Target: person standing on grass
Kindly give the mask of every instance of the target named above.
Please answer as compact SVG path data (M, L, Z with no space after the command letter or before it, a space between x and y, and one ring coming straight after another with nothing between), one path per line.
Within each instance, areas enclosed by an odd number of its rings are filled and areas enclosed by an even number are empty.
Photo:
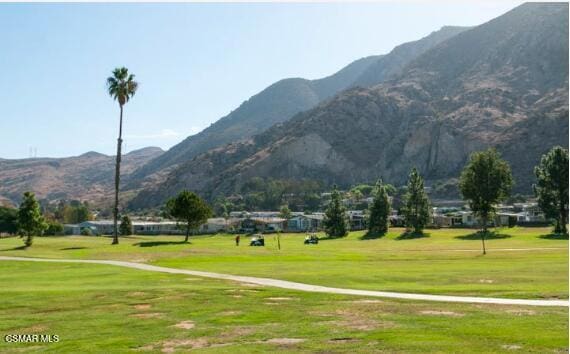
M239 246L240 239L240 235L237 235L235 238L236 246Z

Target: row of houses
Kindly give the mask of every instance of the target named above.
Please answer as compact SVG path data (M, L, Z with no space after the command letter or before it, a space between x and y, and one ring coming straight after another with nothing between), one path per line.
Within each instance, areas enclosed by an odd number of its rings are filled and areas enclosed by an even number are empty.
M194 232L201 234L225 231L243 233L262 232L267 233L280 231L293 232L302 232L319 231L323 229L324 213L320 212L309 214L305 214L301 212L292 212L289 218L283 218L279 211L270 211L250 212L241 211L237 212L231 212L228 218L210 218ZM536 203L522 203L509 206L499 206L496 213L490 222L490 226L511 226L515 224L528 224L546 222L544 215ZM431 227L479 227L479 221L472 211L451 207L433 207L431 218ZM163 220L133 220L132 225L132 233L142 235L185 234L184 227L175 221ZM113 233L113 220L98 220L96 221L86 221L79 224L64 225L65 233L79 235L88 230L87 234L100 235L109 235ZM366 216L362 210L347 211L350 230L362 230L366 228ZM391 226L400 227L405 225L405 218L393 210L389 218Z
M192 232L201 234L225 231L242 233L263 232L267 233L280 231L295 232L301 232L318 231L323 229L324 213L305 214L293 212L290 218L282 218L279 212L231 212L228 218L211 218L198 229ZM132 220L132 233L142 235L164 235L185 234L184 226L176 222L161 220L154 221ZM95 221L86 221L79 224L65 224L64 229L66 234L75 235L85 234L100 235L109 235L113 233L114 225L112 220L97 220ZM348 211L350 227L353 230L360 230L365 228L365 217L363 211Z
M489 222L490 226L507 226L546 223L547 221L544 214L536 203L516 203L512 205L501 205L497 206L497 210ZM458 208L439 208L435 207L432 212L432 220L433 226L440 227L476 227L480 225L480 221L471 210L462 210Z

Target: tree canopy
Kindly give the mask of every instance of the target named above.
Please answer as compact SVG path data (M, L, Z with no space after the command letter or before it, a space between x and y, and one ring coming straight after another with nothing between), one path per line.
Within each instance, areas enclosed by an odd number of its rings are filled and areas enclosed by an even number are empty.
M0 233L16 234L18 227L17 219L18 213L18 209L0 206Z
M408 180L406 192L404 196L403 209L402 207L405 217L407 228L413 228L414 233L422 233L424 228L429 221L429 200L424 188L424 183L423 179L418 172L416 168L412 168Z
M481 236L484 255L486 252L484 242L485 234L487 230L488 219L495 211L496 204L508 198L513 184L513 181L510 167L506 161L502 160L499 154L493 147L484 151L472 153L469 160L460 177L459 186L463 198L467 200L471 209L481 220L482 229Z
M567 234L568 203L569 193L568 195L569 185L569 161L568 150L556 145L547 154L543 155L539 164L534 170L537 180L534 186L534 190L538 200L538 204L547 217L556 220L555 232L560 233Z
M130 217L127 215L123 215L121 219L121 222L119 228L120 235L127 236L132 234L132 223Z
M332 238L343 237L348 233L348 224L347 219L346 210L342 202L341 196L336 186L335 185L331 195L330 202L326 209L323 223L325 231L328 236Z
M375 186L373 194L373 202L370 207L369 230L369 235L384 235L388 231L388 227L390 211L390 202L384 185L381 180L378 180Z
M185 241L187 242L189 237L190 231L197 228L206 222L208 218L212 215L212 211L206 202L193 192L187 190L183 190L175 197L168 200L166 204L165 213L170 217L186 224L186 236Z
M17 219L18 221L18 232L20 236L25 238L24 241L27 247L32 246L34 235L40 235L47 229L48 225L41 212L39 204L35 197L34 193L30 192L24 192L23 199L19 207Z

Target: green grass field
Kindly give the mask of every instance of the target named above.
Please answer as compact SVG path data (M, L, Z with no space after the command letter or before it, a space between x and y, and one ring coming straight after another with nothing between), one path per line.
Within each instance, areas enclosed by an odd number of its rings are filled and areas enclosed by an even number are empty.
M210 352L402 352L568 352L568 308L460 304L380 299L301 292L178 275L156 273L102 265L20 262L0 261L0 335L0 352L183 352L191 349ZM110 246L110 239L102 237L37 237L32 248L22 249L22 240L17 238L0 239L0 256L88 259L122 259L180 268L269 277L337 287L425 293L528 298L568 298L568 241L547 237L549 230L537 228L497 229L500 238L488 240L488 255L481 256L479 239L470 239L471 230L428 230L429 237L399 241L400 230L393 230L384 239L362 240L362 233L353 233L344 239L323 241L317 245L302 245L304 235L282 234L280 251L273 235L266 236L266 248L249 247L247 237L238 248L230 235L196 236L188 244L182 243L182 236L135 236L121 239L120 246ZM5 343L5 334L57 334L62 339L57 343Z
M244 237L240 246L236 248L232 235L196 236L187 244L182 242L183 238L176 236L135 236L122 239L120 246L111 246L108 238L88 237L37 238L30 249L19 249L23 241L16 238L0 240L0 255L58 258L117 259L144 262L170 267L212 271L231 274L267 277L328 286L375 290L444 294L521 298L568 298L568 240L543 238L550 231L545 228L515 228L497 230L498 238L487 241L488 255L482 256L480 239L469 239L474 230L456 229L428 230L429 237L407 240L398 240L402 230L394 229L384 239L362 240L363 232L356 232L343 239L321 241L318 245L303 245L304 234L281 234L281 250L277 250L276 235L266 235L266 247L248 247L248 238Z

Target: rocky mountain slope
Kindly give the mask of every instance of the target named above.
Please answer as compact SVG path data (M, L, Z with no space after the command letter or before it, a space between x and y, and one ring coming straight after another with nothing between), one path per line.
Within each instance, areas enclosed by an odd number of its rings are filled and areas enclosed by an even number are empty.
M34 191L38 198L51 200L60 199L74 199L98 202L112 193L114 181L115 157L93 152L89 152L79 156L63 158L0 159L0 200L9 201L13 204L18 204L24 191ZM163 153L162 148L150 147L130 152L123 156L121 168L122 176L127 176L139 167Z
M193 189L210 198L238 190L243 183L254 176L295 179L312 178L343 185L373 180L381 176L390 183L402 184L412 166L418 167L428 182L457 176L471 152L491 146L496 147L511 164L519 191L529 191L532 180L532 170L542 154L554 145L568 146L568 3L527 3L489 22L458 34L431 48L405 66L395 78L370 88L353 88L250 139L212 150L174 169L165 182L144 190L130 203L133 208L155 206L182 188Z
M419 40L400 45L386 55L371 56L357 60L331 76L316 80L310 80L299 78L284 79L270 86L243 103L242 105L201 132L187 138L156 159L150 162L134 173L130 179L130 187L135 188L143 182L158 183L165 174L176 166L190 160L199 154L235 141L246 139L263 132L274 125L288 120L297 113L310 109L343 90L353 86L370 86L380 83L393 76L399 74L404 66L430 48L468 28L447 26Z

